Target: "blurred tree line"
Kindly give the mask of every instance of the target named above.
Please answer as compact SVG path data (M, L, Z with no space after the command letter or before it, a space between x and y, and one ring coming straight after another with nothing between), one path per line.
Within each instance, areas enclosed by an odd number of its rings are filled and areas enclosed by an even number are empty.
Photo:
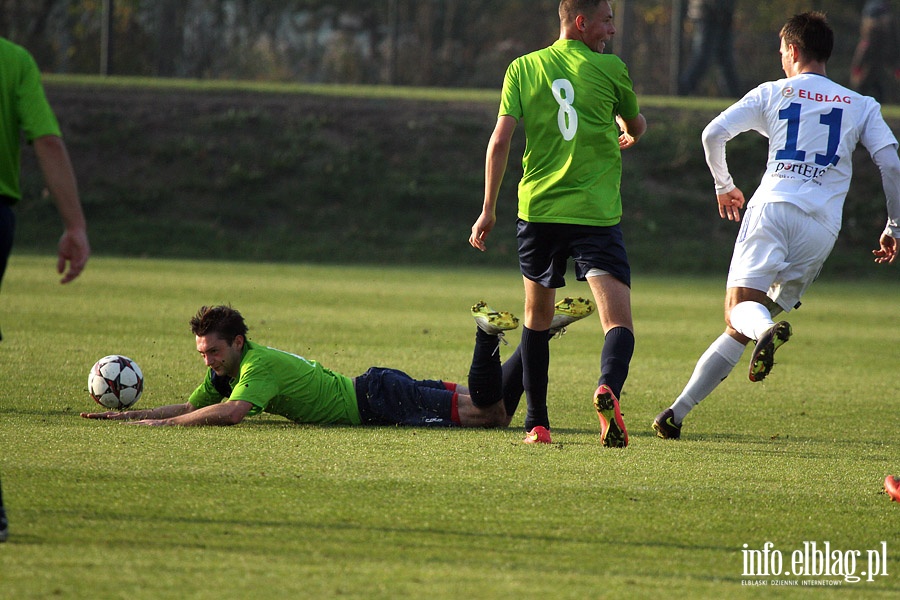
M0 34L30 49L45 73L97 73L101 70L118 75L342 83L499 88L507 63L518 55L550 44L558 35L557 0L0 0ZM734 25L734 44L742 81L747 89L763 80L780 77L777 33L787 16L810 9L825 11L837 33L835 53L830 64L829 75L843 84L849 81L849 61L858 37L862 0L739 0ZM673 92L673 75L689 44L690 24L682 17L686 0L614 0L619 29L611 50L625 58L639 94L665 94ZM716 96L715 74L711 73L699 94Z

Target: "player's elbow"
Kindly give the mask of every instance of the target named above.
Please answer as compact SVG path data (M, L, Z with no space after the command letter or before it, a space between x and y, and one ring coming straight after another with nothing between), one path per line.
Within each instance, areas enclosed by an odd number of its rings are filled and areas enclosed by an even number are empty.
M645 134L647 130L647 122L645 117L640 113L635 117L624 121L626 128L626 133L636 140Z
M250 403L243 401L229 401L224 404L227 408L224 415L223 423L226 425L236 425L241 423L252 407Z
M701 142L705 148L709 148L711 144L715 142L717 138L716 133L719 129L717 125L713 123L709 123L701 132Z
M882 179L886 181L891 181L895 182L900 181L900 158L895 151L879 152L877 164L882 174Z
M232 413L230 413L226 419L223 425L229 426L236 425L242 422L244 415Z
M488 160L496 160L505 161L508 157L511 147L511 138L494 135L489 141L487 152Z
M67 156L67 152L65 144L61 137L54 135L45 135L33 139L31 142L37 156L42 159L56 159L60 157Z

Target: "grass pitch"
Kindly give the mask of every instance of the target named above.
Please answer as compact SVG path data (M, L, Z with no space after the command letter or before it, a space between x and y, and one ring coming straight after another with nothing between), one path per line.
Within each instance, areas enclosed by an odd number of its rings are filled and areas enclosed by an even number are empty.
M602 341L597 319L578 323L552 345L550 410L554 445L535 447L521 444L521 410L508 431L298 426L265 414L232 428L142 428L80 419L77 413L95 408L86 391L87 369L101 356L117 352L134 358L144 370L147 388L137 407L183 402L204 374L186 322L201 304L230 302L245 314L254 340L301 354L351 376L375 364L400 368L415 376L465 381L474 329L467 308L478 299L521 314L521 283L515 271L379 269L95 258L78 282L60 287L50 257L15 256L10 266L0 300L4 340L0 345L0 473L11 524L9 542L0 545L0 598L466 598L733 597L806 596L811 584L820 592L894 598L900 590L900 508L879 491L885 474L900 472L897 432L897 346L891 339L895 284L821 281L806 296L803 309L789 316L795 333L770 377L758 385L747 382L743 365L688 417L681 441L658 440L649 427L652 420L682 389L698 356L721 331L721 280L649 279L636 272L633 293L638 345L622 402L632 444L625 450L600 448L596 415L590 406ZM827 550L829 575L803 555ZM572 281L563 293L587 295L587 286Z

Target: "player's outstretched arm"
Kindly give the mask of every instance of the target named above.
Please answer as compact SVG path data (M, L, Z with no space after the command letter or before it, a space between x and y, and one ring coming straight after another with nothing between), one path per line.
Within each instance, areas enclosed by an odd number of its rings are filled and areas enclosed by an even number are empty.
M239 400L235 401L227 400L221 403L208 406L181 415L168 418L161 418L155 419L151 418L129 422L135 425L160 426L226 426L240 423L253 406L248 402Z
M97 413L81 413L81 417L89 419L124 420L163 419L174 417L186 414L193 411L194 407L188 402L183 404L167 405L150 409L119 411L108 411Z

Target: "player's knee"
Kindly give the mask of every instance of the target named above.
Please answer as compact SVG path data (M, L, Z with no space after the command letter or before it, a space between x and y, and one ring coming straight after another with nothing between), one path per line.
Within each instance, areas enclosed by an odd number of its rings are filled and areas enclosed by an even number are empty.
M494 428L507 427L512 418L507 415L504 405L502 401L499 401L489 406L476 408L480 414L481 427Z
M511 415L507 415L504 403L501 401L492 407L492 422L491 427L496 427L503 428L508 427L511 421Z

